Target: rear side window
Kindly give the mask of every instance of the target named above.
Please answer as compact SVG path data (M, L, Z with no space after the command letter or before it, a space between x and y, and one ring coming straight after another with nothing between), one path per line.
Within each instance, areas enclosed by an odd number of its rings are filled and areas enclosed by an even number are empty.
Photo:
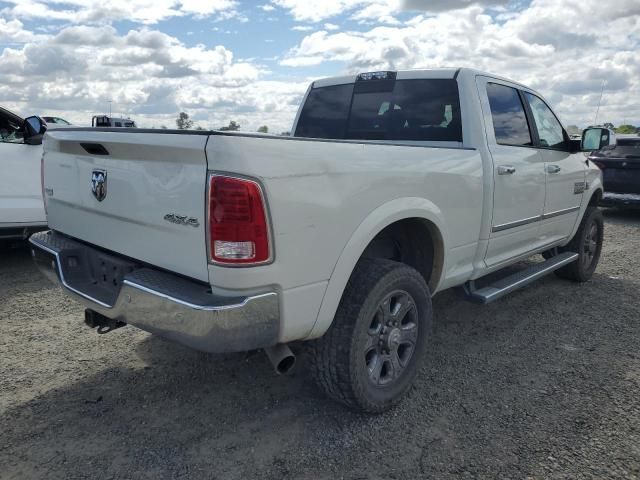
M303 108L295 136L336 139L431 141L462 142L462 129L457 81L449 79L387 80L360 81L353 84L343 85L339 91L334 87L323 87L312 90ZM328 116L332 116L333 120L329 122Z
M345 84L312 89L309 94L302 110L298 123L295 136L301 137L335 139L343 139L344 135L353 91L353 84Z
M496 140L498 144L518 146L533 146L528 123L523 105L517 90L513 88L498 84L492 83L487 83L487 91L491 112Z

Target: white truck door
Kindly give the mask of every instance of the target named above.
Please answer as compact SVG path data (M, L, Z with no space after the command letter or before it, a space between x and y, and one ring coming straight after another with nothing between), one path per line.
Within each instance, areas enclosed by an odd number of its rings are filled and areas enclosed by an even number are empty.
M42 196L40 174L40 163L43 149L41 145L30 145L24 144L20 135L8 134L0 137L0 227L40 226L46 224L46 218Z
M541 244L538 233L545 200L545 174L543 157L535 147L521 94L515 86L503 81L484 77L478 77L478 86L485 122L486 136L494 167L493 176L494 184L493 215L488 248L485 260L488 266L494 266L535 249Z
M545 162L546 182L546 198L543 217L540 227L540 236L549 243L566 238L570 235L578 218L581 203L585 186L586 165L584 156L581 152L570 154L568 138L561 124L551 109L542 99L530 92L524 92L525 101L531 112L535 140Z

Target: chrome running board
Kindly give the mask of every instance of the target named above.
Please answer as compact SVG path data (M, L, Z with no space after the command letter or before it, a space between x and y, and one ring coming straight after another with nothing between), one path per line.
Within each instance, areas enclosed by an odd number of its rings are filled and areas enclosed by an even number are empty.
M544 276L577 260L579 255L573 252L564 252L545 261L531 266L523 270L496 281L489 285L479 288L475 288L475 281L468 282L464 285L465 293L470 300L484 304L492 302L514 291L527 285Z

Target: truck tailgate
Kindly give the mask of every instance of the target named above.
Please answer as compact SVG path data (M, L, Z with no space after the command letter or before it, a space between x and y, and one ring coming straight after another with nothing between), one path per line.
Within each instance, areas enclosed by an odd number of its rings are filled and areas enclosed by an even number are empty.
M44 183L50 228L81 240L146 263L203 281L208 280L205 226L205 198L207 166L205 148L208 136L191 132L187 134L141 131L105 131L90 129L58 129L46 133L44 152ZM186 217L187 221L180 221L179 217Z

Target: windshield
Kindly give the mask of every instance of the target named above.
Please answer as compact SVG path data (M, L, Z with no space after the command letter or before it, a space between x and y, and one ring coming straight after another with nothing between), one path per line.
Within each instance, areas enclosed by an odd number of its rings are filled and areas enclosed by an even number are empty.
M409 79L405 80L385 79L360 81L355 83L316 88L312 89L303 107L295 133L296 137L339 139L434 141L462 142L462 132L457 81L450 79Z
M57 117L52 117L46 116L41 118L47 123L48 123L67 125L71 125L69 122L61 118Z
M605 148L595 153L596 156L609 157L636 157L640 158L640 137L637 139L617 139L617 145L613 148Z

